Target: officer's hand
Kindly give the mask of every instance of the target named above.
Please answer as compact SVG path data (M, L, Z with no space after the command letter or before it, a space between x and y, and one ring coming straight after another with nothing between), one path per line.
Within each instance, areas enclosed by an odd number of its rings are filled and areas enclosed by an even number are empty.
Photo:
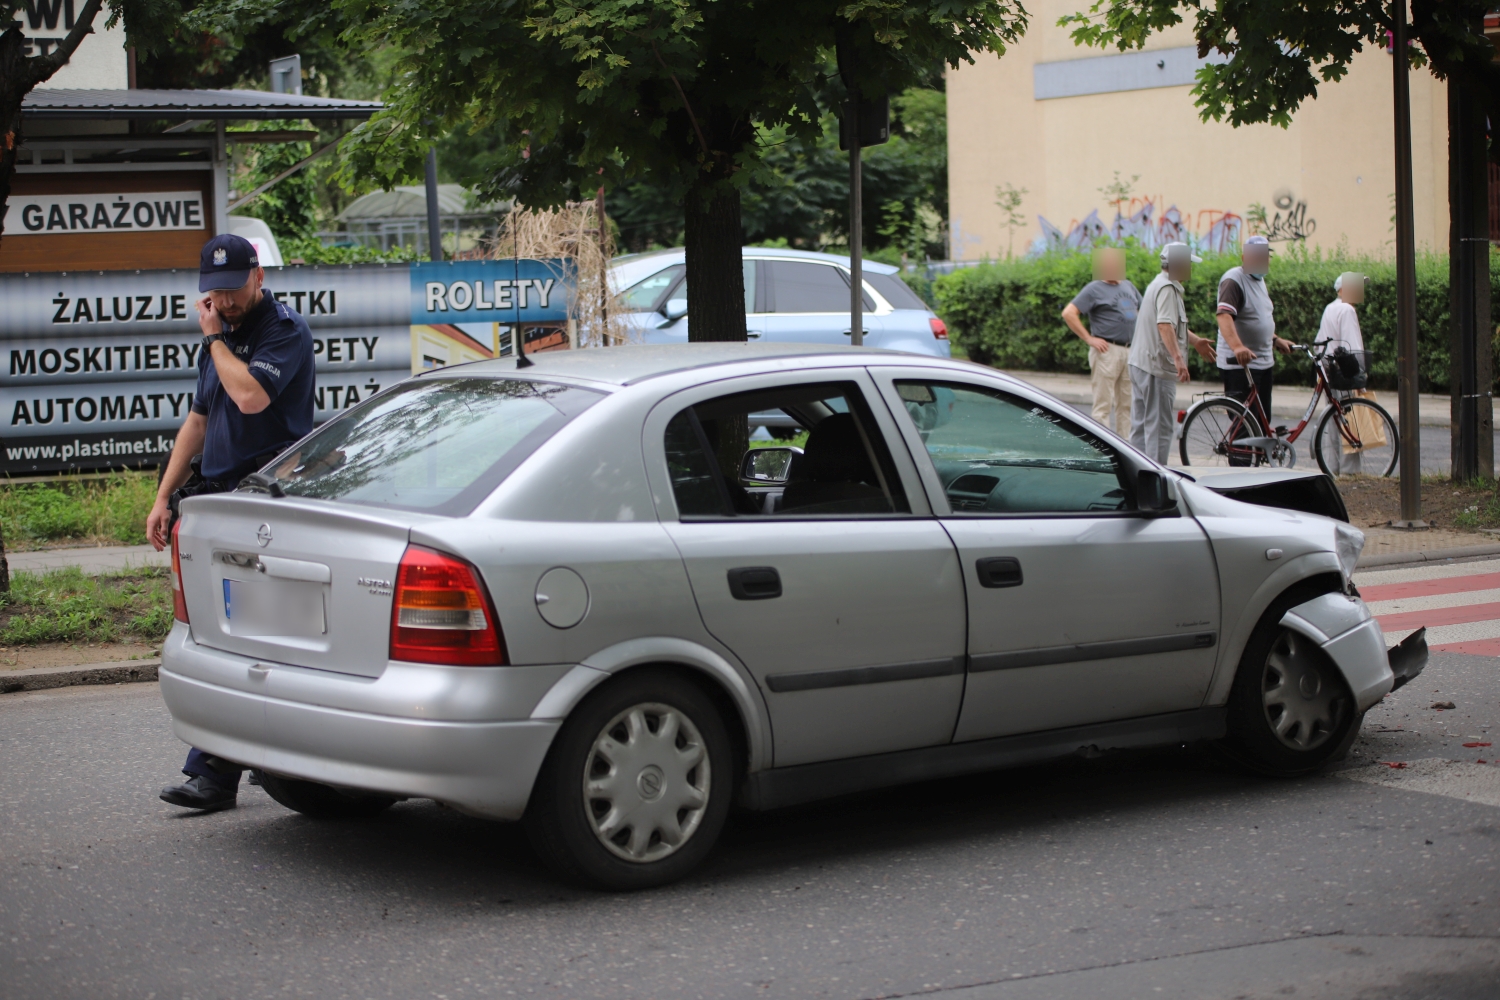
M222 319L212 302L211 297L206 296L196 302L201 332L206 336L223 333L223 324Z
M166 500L158 498L147 518L146 527L146 533L149 541L156 551L163 551L170 542L168 531L168 526L170 519L170 511Z

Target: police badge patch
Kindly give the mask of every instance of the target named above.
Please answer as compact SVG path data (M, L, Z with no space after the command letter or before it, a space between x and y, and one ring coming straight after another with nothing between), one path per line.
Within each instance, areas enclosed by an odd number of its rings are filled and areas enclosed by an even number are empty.
M227 264L227 251L222 248L217 248L213 254L213 265L220 266Z

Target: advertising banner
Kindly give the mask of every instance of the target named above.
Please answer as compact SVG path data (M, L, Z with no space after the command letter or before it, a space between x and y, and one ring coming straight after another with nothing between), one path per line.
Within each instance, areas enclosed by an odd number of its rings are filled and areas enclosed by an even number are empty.
M155 465L164 460L190 408L201 359L195 269L27 274L0 274L0 473L11 476ZM572 273L563 261L523 260L266 268L265 290L306 318L311 330L316 371L315 421L325 420L419 371L511 353L512 331L520 323L529 349L564 347Z
M4 224L4 232L19 234L81 234L122 231L163 231L205 228L205 209L201 190L102 194L17 195L9 199Z

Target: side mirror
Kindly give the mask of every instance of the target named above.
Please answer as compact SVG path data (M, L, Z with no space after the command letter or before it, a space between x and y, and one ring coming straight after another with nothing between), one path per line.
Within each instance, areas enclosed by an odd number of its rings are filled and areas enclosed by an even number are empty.
M662 308L661 313L668 322L674 322L686 316L688 311L688 304L686 298L672 298Z
M1138 510L1149 513L1165 513L1175 509L1177 505L1168 492L1166 478L1160 472L1153 470L1140 470L1137 475L1136 504Z
M793 460L803 454L803 449L789 446L779 447L751 448L746 452L742 461L740 473L742 480L777 485L785 483L788 479Z

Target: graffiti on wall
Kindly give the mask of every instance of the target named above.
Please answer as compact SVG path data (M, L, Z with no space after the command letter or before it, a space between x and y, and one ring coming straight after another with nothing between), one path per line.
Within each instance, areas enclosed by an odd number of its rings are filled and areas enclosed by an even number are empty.
M1196 212L1184 211L1173 205L1156 216L1156 207L1165 200L1159 196L1145 198L1135 197L1117 204L1114 221L1106 225L1096 209L1080 221L1072 221L1066 231L1038 215L1043 234L1032 244L1033 253L1061 249L1087 249L1100 240L1117 241L1134 239L1144 246L1154 249L1171 242L1185 242L1199 250L1226 252L1239 245L1246 219L1239 214L1223 209L1203 209Z

